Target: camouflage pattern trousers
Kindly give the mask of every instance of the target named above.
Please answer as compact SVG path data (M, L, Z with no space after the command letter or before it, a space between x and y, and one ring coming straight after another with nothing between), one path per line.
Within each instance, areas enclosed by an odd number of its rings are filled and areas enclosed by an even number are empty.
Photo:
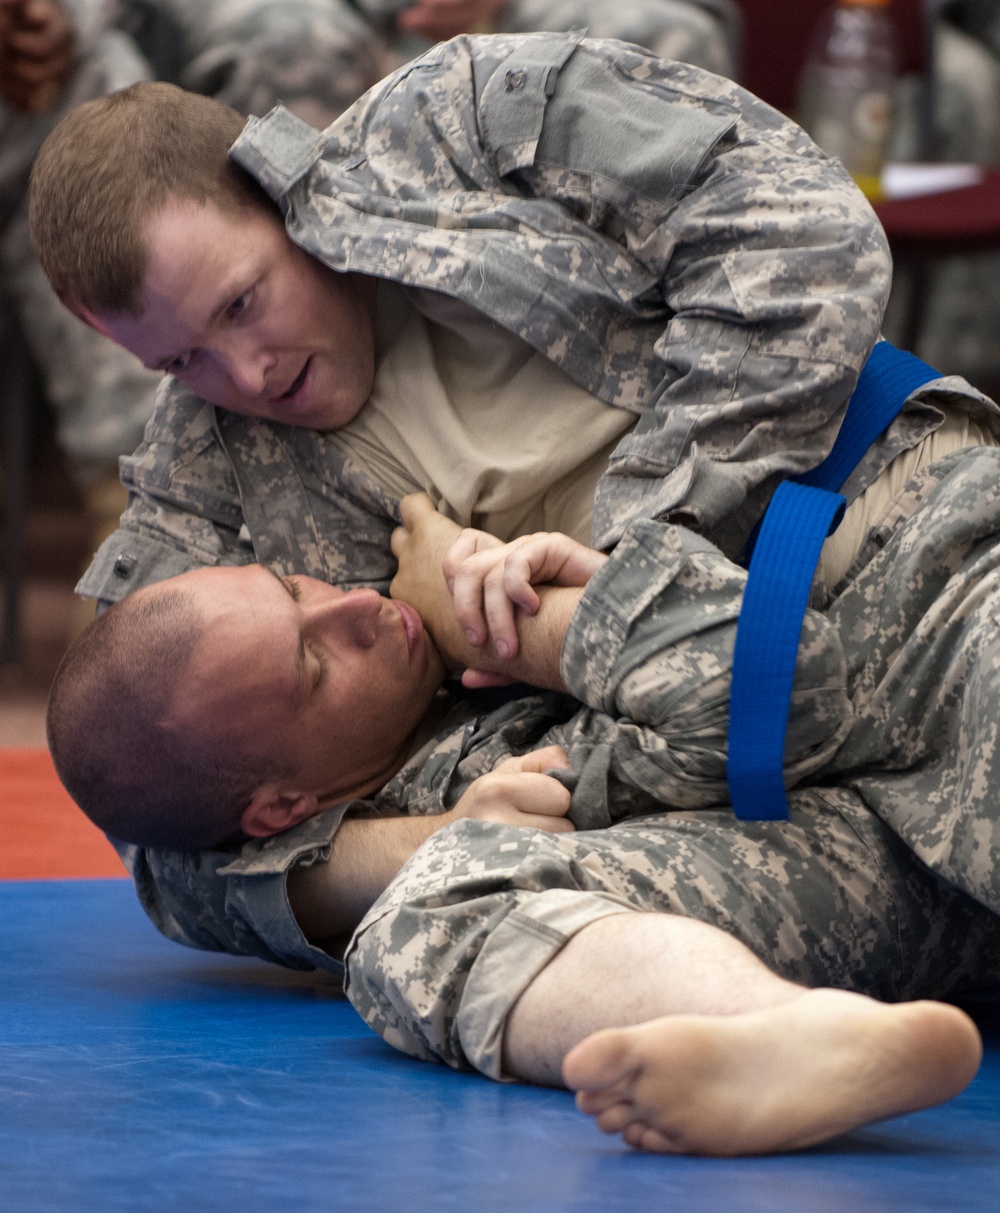
M368 1023L403 1052L503 1078L501 1054L505 1018L533 978L574 934L605 915L627 912L679 914L709 923L737 938L780 975L804 985L845 987L887 1000L955 996L1000 989L1000 666L996 633L1000 616L1000 450L977 448L945 458L911 482L886 524L888 539L829 609L845 653L853 727L835 757L790 796L790 822L739 823L728 808L637 815L606 829L559 836L478 822L456 822L424 844L365 918L347 951L348 996Z

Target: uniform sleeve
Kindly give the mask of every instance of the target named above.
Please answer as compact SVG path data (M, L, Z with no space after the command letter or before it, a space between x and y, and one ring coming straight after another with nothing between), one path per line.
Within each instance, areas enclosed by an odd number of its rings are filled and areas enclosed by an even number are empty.
M243 517L238 487L214 429L212 408L168 378L160 387L153 416L147 425L144 441L133 455L120 460L122 482L129 492L129 503L118 530L103 543L76 589L79 594L113 603L142 587L202 566L249 564L256 558L248 537L241 537Z
M142 444L132 456L120 460L122 480L129 492L129 503L118 530L102 545L78 587L78 593L113 602L140 588L199 567L261 563L286 574L305 574L343 587L374 586L385 594L396 567L389 540L399 518L398 503L377 487L317 431L278 424L213 408L168 377L162 386Z
M628 377L628 358L642 357L655 371L637 428L619 444L598 494L593 536L602 548L617 540L630 517L681 508L709 535L723 518L749 529L778 478L814 467L830 449L861 366L877 339L892 276L885 234L870 206L838 161L826 157L800 128L731 82L684 64L668 63L616 43L583 42L547 85L549 93L534 149L507 136L501 100L519 78L501 63L483 96L482 113L494 104L497 114L481 126L500 170L618 243L634 277L619 284L634 293L636 266L648 276L648 291L627 301L632 314L623 319L617 378ZM650 346L636 345L643 332Z
M439 45L374 88L321 136L280 109L249 123L230 153L282 205L290 237L333 269L386 277L458 298L531 344L595 397L638 416L636 428L618 445L596 495L593 540L602 549L614 545L632 519L686 513L714 540L725 530L729 553L737 552L779 478L817 466L830 450L861 367L877 339L890 284L890 260L883 231L872 209L839 162L824 155L800 128L730 81L686 64L661 60L623 42L587 40L579 32L463 37Z
M347 801L306 820L291 829L265 839L251 839L229 848L192 852L114 843L131 875L142 907L158 930L171 940L195 948L251 956L294 968L323 968L340 971L339 959L308 943L295 918L287 894L287 876L295 868L327 860L335 835L348 812L364 818L441 814L445 811L448 789L471 734L465 727L468 718L479 719L475 707L458 701L441 723L441 733L413 756L385 787L369 799Z
M324 861L329 855L332 839L348 806L343 805L308 820L294 829L265 840L248 842L238 849L188 852L115 844L132 877L141 904L151 921L166 938L193 948L250 956L298 969L324 968L339 972L340 961L308 943L296 921L287 896L287 875L294 867Z
M581 726L602 737L614 777L663 804L688 808L729 803L725 768L733 648L746 573L705 540L684 528L642 520L632 526L607 562L589 583L567 631L560 661L566 689L593 710L581 717ZM839 636L827 617L808 610L800 642L785 750L786 783L795 785L826 762L843 742L852 721L845 661Z

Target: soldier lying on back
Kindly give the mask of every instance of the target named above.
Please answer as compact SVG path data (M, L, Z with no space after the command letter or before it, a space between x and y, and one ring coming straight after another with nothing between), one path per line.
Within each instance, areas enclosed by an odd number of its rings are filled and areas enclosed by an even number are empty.
M189 570L263 563L282 575L386 591L396 567L389 543L404 493L425 488L449 515L506 537L555 526L608 551L639 520L681 521L730 556L739 552L780 477L816 465L830 448L859 371L876 339L889 282L889 259L878 222L847 176L795 127L728 81L615 44L553 35L455 39L384 81L321 136L280 110L246 125L226 108L154 85L81 109L54 134L38 163L33 190L34 240L66 304L168 375L145 445L122 468L133 498L118 533L103 546L81 588L107 602ZM344 805L269 839L189 853L156 846L122 848L148 912L172 938L299 963L333 963L303 941L286 896L332 847L348 870L396 870L418 841L408 817L339 828ZM958 379L924 387L861 462L848 487L861 521L821 576L827 591L886 539L872 524L902 517L909 474L949 449L995 438L997 407ZM868 494L888 484L888 496L873 508Z
M806 615L784 769L794 792L791 823L737 823L726 806L725 763L729 669L745 573L693 532L649 520L633 523L610 558L549 535L473 556L472 581L501 559L582 587L540 587L538 612L518 619L519 651L509 662L468 646L435 568L457 529L422 498L406 502L395 591L419 604L422 613L361 588L345 593L310 578L279 578L260 567L196 571L144 590L110 609L71 650L53 688L49 731L56 764L71 793L106 831L136 844L187 847L245 843L267 867L267 848L286 839L310 862L291 874L285 906L265 923L248 907L229 906L234 936L253 935L283 962L334 965L348 935L365 916L346 950L350 998L372 1026L405 1051L498 1076L569 1084L603 1127L649 1149L744 1154L807 1145L867 1121L949 1097L973 1076L978 1048L973 1027L953 1007L920 1002L889 1008L874 1000L954 995L997 986L1000 880L976 847L940 848L941 814L924 841L943 880L900 842L948 794L957 829L993 821L1000 777L984 752L962 795L954 794L956 765L979 752L993 661L973 662L995 610L985 549L1000 548L1000 454L975 450L939 466L925 504L827 615ZM547 688L487 713L440 690L444 669L468 663ZM931 756L925 739L941 730L940 684L952 664L962 667L969 693L951 703L945 743ZM373 828L420 845L404 868L405 850L356 845ZM903 786L910 816L883 822L876 811ZM918 945L905 955L898 947L899 914ZM342 822L329 851L316 848L333 818ZM957 567L933 576L945 544ZM469 579L469 560L451 567L456 585Z

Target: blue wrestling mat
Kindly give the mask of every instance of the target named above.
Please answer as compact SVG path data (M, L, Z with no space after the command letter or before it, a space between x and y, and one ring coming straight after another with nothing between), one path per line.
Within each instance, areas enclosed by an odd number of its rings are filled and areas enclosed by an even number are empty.
M598 1132L563 1092L497 1084L400 1057L368 1031L325 976L289 973L258 963L187 951L160 938L143 917L128 881L0 882L2 937L0 1148L0 1208L15 1213L254 1213L364 1210L368 1213L536 1213L547 1211L669 1210L673 1213L843 1213L995 1210L1000 1202L1000 1007L977 1015L989 1042L983 1071L969 1090L949 1105L856 1132L805 1153L753 1160L702 1160L639 1155Z

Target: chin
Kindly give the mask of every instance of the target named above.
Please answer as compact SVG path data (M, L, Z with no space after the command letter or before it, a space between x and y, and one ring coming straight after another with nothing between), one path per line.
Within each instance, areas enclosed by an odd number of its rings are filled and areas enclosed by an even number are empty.
M326 417L316 428L334 429L345 426L356 418L367 402L367 396L358 402L340 403L319 411Z

